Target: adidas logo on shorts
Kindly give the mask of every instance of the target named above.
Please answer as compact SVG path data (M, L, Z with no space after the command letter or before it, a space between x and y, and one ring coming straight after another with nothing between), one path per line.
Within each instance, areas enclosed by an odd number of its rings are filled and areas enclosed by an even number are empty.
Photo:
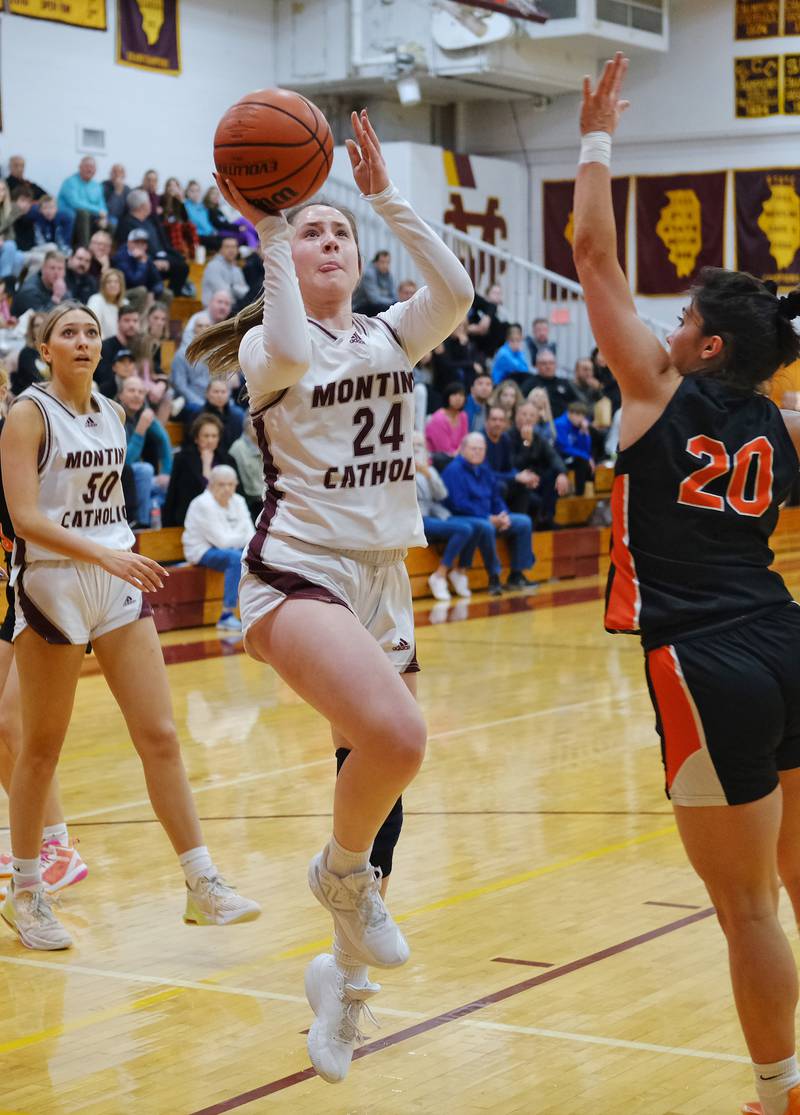
M410 644L406 640L401 638L397 643L392 646L392 651L405 651L411 649Z

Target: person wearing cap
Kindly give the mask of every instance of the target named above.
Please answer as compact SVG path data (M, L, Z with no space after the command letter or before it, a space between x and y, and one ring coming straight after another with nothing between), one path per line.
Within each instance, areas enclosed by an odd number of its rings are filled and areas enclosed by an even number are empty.
M128 290L141 288L147 292L147 301L162 294L164 288L161 274L149 257L149 240L147 232L139 227L129 231L125 245L119 249L112 258L112 264L124 274Z
M138 310L128 302L119 307L117 331L114 336L103 341L101 349L101 359L94 373L94 380L100 392L108 398L114 398L117 393L117 383L113 366L121 349L131 352L140 328L140 316Z
M113 359L112 368L116 383L116 394L119 394L125 381L137 372L135 358L133 352L127 348L120 348L116 353Z

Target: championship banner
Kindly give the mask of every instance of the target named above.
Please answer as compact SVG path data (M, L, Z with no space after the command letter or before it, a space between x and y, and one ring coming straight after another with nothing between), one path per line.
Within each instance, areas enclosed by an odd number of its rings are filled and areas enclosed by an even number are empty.
M738 58L734 60L735 82L735 114L737 118L756 118L779 114L781 110L780 97L780 74L781 60L778 55Z
M178 0L117 0L117 63L167 74L177 74L181 72L180 59Z
M784 115L800 115L800 54L790 54L783 57L784 72L783 77L783 103L782 110Z
M788 36L795 35L800 35L800 0L784 0L784 23L783 34Z
M737 40L743 40L778 36L780 32L780 0L736 0L735 9L735 36Z
M572 254L574 236L573 209L574 179L555 181L544 181L543 186L542 210L543 216L544 268L578 282ZM630 179L626 177L612 179L611 186L617 237L617 254L621 267L626 271L627 239L627 216Z
M7 0L8 10L10 14L72 25L84 28L105 31L107 27L106 14L106 0L60 0L56 3L52 0Z
M637 177L637 292L642 295L674 295L683 293L692 283L703 266L723 266L726 171L668 176Z
M800 168L783 168L770 170L738 171L734 173L737 269L747 271L764 280L771 280L782 286L794 286L800 283Z

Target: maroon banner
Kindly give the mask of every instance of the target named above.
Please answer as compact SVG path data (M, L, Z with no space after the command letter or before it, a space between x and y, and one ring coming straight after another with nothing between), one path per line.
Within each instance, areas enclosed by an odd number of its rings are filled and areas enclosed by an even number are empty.
M637 292L643 295L673 295L683 293L692 283L703 266L723 266L724 223L726 176L724 172L637 177Z
M573 208L574 180L544 181L542 205L543 219L544 267L577 282L577 276L572 256L573 234ZM626 271L627 237L627 215L630 178L612 178L611 188L617 235L617 252L620 265Z
M779 16L780 12L780 0L736 0L735 9L735 36L737 40L742 40L776 36L780 34Z
M178 0L117 0L117 63L168 74L180 74L180 56Z
M480 8L490 11L505 14L511 17L525 19L533 22L542 23L547 22L547 16L539 10L539 5L533 0L455 0L455 2L470 8Z
M795 35L800 35L800 0L784 0L784 26L783 33L788 36Z
M771 170L737 171L734 176L735 190L736 244L737 268L751 273L762 279L769 279L783 286L794 286L800 284L800 168L780 168Z
M734 59L735 103L735 115L739 118L754 118L776 115L781 112L780 93L780 78L781 58L777 55L740 58Z

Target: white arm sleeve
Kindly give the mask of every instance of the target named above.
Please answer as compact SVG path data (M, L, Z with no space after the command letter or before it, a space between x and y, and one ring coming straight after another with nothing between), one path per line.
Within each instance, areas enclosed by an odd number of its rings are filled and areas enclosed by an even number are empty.
M414 211L391 183L383 192L366 198L408 251L426 283L409 301L396 303L380 314L396 331L412 363L441 343L466 315L473 301L474 291L470 278L456 257L437 235Z
M291 255L290 246L294 231L282 215L265 217L256 227L260 237L265 271L263 324L247 331L239 346L239 363L247 384L252 411L257 411L269 396L298 382L308 369L311 359L311 344L306 315Z

